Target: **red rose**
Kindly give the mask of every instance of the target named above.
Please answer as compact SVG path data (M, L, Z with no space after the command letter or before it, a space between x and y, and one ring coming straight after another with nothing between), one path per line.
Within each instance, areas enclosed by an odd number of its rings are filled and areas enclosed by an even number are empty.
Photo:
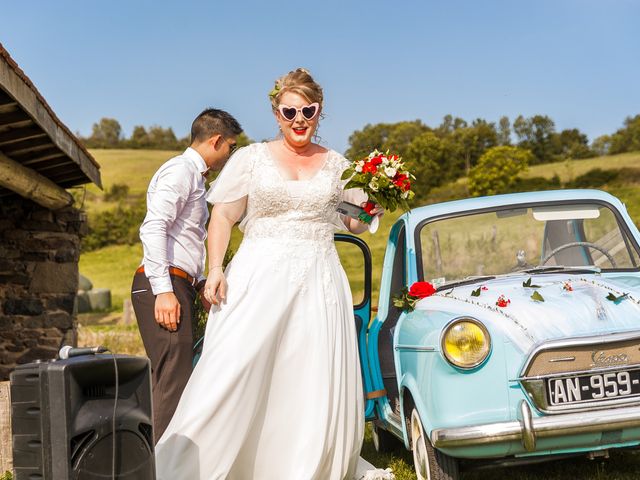
M370 161L373 165L377 166L381 164L382 164L382 160L381 156L375 156L377 157L373 157Z
M375 203L371 202L366 202L365 206L363 208L367 214L371 215L371 214L375 207Z
M408 180L406 180L401 187L403 191L407 191L410 190L411 186L411 182Z
M398 173L393 177L394 183L398 181L402 182L403 181L409 178L408 177L406 174L400 174Z
M508 306L509 303L510 305L510 300L505 298L505 296L504 295L500 295L496 303L497 306L503 308Z
M427 282L416 282L411 285L408 293L411 296L419 298L424 298L433 295L436 291L434 287L431 283Z
M362 169L363 173L370 173L375 174L377 171L377 167L371 162L367 162L363 165Z

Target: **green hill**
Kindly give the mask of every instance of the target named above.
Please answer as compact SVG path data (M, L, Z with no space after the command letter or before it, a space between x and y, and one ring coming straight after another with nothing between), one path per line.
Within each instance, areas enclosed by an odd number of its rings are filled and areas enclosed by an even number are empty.
M104 201L104 194L114 185L123 184L129 186L129 197L142 198L152 175L161 164L176 153L171 151L137 150L90 150L101 166L104 193L94 186L87 187L85 206L90 218L97 212L115 206L116 202ZM133 269L141 259L141 248L139 244L131 246L114 246L82 254L80 261L80 271L89 276L97 288L111 288L113 295L115 308L121 308L123 299L127 297ZM523 177L542 177L550 179L556 174L564 184L596 168L604 170L640 168L640 152L580 160L572 160L530 167ZM615 195L625 202L633 220L640 220L640 189L636 178L626 176L598 187ZM372 250L374 264L373 277L374 293L379 285L381 264L386 246L386 237L390 227L397 217L398 213L385 215L379 231L375 236L365 233L363 237ZM466 197L466 179L461 179L440 189L428 198L428 203ZM354 297L362 289L361 266L345 257L344 265L354 288ZM233 235L231 248L236 249L241 239L241 233L237 231Z

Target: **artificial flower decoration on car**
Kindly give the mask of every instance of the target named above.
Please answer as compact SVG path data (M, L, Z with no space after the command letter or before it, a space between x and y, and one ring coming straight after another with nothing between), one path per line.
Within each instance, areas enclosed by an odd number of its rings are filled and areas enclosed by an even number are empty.
M407 170L401 157L388 152L384 153L374 149L366 158L355 161L343 172L342 179L348 181L344 189L361 188L368 196L369 200L355 218L370 224L372 219L371 213L377 203L386 210L392 212L399 208L406 212L409 208L408 202L416 195L411 189L411 183L416 177ZM344 211L350 211L346 207Z
M480 296L482 291L486 291L489 289L485 286L481 286L471 292L471 296L475 297L479 297Z
M613 293L609 293L606 297L607 300L611 301L615 304L619 304L623 300L629 297L629 293L623 293L622 295L618 295L618 296Z
M436 291L435 287L430 282L414 282L410 288L404 287L400 294L393 296L393 305L406 311L412 311L415 309L415 305L420 299L428 297L434 294Z
M508 306L511 303L509 299L507 299L504 295L500 295L496 302L496 305L499 307L504 308Z
M537 302L543 302L545 301L543 297L538 291L539 290L535 290L531 296L529 297L533 300Z
M528 280L522 283L522 286L526 288L542 288L538 285L532 284L532 279L531 276Z

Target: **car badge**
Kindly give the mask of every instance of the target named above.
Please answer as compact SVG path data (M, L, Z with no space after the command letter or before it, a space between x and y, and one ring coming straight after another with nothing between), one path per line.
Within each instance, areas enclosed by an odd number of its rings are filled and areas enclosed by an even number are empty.
M606 367L620 365L624 365L628 364L630 360L628 355L624 353L613 353L609 354L604 351L596 351L598 350L592 352L591 357L593 362L590 367Z

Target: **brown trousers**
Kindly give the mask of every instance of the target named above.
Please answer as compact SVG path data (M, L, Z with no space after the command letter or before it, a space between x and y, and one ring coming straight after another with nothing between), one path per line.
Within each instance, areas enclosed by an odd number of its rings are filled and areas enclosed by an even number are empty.
M148 278L142 273L136 273L133 278L131 293L132 302L145 350L151 362L152 376L152 393L154 424L154 440L158 441L167 427L174 413L183 390L192 372L193 363L194 309L196 290L186 279L171 276L174 292L181 306L180 321L176 332L169 331L156 322L154 313L155 301Z

